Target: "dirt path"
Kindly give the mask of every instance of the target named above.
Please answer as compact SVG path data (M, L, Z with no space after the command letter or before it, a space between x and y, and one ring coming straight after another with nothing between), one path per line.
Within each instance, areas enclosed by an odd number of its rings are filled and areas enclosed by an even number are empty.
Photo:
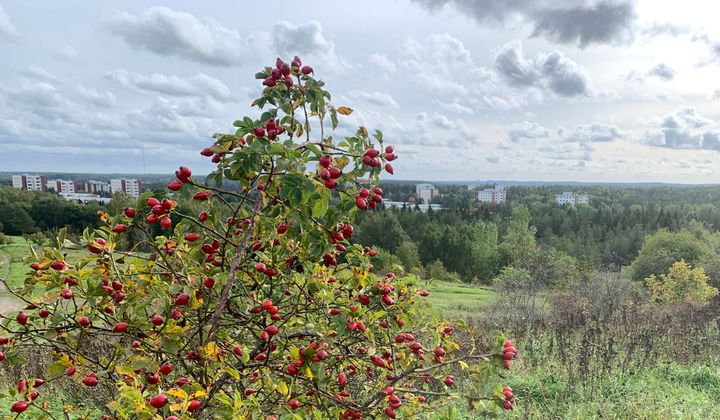
M23 303L10 293L7 289L4 284L0 283L0 313L5 313L22 308L23 307ZM0 251L0 278L5 280L9 277L11 262L11 258L5 253Z

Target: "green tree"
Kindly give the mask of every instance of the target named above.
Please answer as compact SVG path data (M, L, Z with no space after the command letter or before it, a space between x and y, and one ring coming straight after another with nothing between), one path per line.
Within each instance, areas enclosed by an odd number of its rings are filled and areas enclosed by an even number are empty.
M410 272L413 268L421 267L420 257L417 245L413 241L407 240L402 242L396 251L395 255L397 256L401 264L404 268L406 272Z
M354 242L382 248L392 253L396 252L401 243L408 239L408 237L398 219L397 211L383 211L373 212L362 217L358 225L358 229L354 237Z
M670 232L663 229L654 234L647 237L637 257L629 267L630 278L637 281L642 281L652 275L659 275L667 272L675 262L682 260L692 265L696 265L703 257L711 252L708 245L688 231Z
M483 280L488 281L494 277L498 273L500 261L500 255L498 245L498 230L496 224L478 221L473 226L473 232L472 239L470 243L472 255L470 262L473 266L473 274Z
M9 235L20 235L33 232L37 230L34 221L27 212L21 205L13 203L6 203L0 202L0 219L3 223L3 232Z
M531 219L529 211L527 207L523 205L519 205L514 207L500 248L502 265L513 265L518 262L528 261L537 250L536 236L536 228L530 224Z

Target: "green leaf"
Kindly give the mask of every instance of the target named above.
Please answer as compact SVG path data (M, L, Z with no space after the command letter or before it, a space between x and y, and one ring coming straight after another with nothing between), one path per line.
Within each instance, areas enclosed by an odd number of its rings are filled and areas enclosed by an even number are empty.
M332 124L332 128L335 129L338 125L338 121L337 112L334 108L330 108L330 116Z
M328 210L329 204L329 197L327 194L323 194L313 203L312 216L317 218L324 217Z

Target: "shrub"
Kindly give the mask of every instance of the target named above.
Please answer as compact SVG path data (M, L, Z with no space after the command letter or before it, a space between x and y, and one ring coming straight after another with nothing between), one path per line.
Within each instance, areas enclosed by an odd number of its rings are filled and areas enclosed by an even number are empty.
M209 417L224 418L307 418L414 417L457 398L487 412L512 401L493 380L516 353L498 334L491 349L461 351L448 322L429 322L419 303L429 293L417 290L411 278L400 279L391 274L378 278L371 275L377 250L350 243L354 215L382 203L382 191L375 188L381 170L393 173L394 148L384 145L382 132L359 128L356 133L337 142L328 134L352 108L331 106L324 85L297 57L290 65L280 61L256 74L266 87L253 104L261 109L259 119L245 118L235 121L236 132L215 136L215 142L201 152L219 165L207 178L212 184L200 185L187 167L180 167L168 189L192 195L201 212L187 212L169 197L144 194L135 207L113 217L100 211L101 227L84 232L82 243L88 252L72 261L59 246L65 243L62 233L55 247L48 247L32 262L33 274L26 279L23 298L31 304L26 309L3 317L11 337L2 344L6 360L20 365L23 347L48 349L53 359L42 379L49 381L69 375L87 387L109 390L108 416L123 418ZM38 379L22 378L19 398L28 401L32 415L41 416L43 397L33 399ZM140 231L150 254L140 254L117 249L118 238ZM466 397L462 397L451 373L460 364L463 368ZM238 182L239 188L222 189L226 180Z
M427 266L427 272L429 279L433 280L437 280L453 282L460 282L461 280L458 274L453 272L448 271L440 260L435 260Z
M688 302L692 302L702 304L707 304L714 296L718 295L718 289L708 284L708 278L702 267L693 268L683 260L673 263L667 274L662 274L659 276L652 275L646 278L646 283L650 291L652 301L669 303Z

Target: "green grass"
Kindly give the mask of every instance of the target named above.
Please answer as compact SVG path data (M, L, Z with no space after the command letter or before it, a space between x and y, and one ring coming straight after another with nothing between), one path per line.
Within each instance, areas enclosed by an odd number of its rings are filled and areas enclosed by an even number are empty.
M30 243L22 237L16 236L10 236L11 244L0 246L0 277L6 280L11 288L15 290L23 286L25 277L27 272L27 267L23 264L22 260L28 255L29 251Z
M493 289L460 283L453 283L434 280L429 282L419 281L418 285L425 288L430 292L429 301L433 309L439 314L447 318L456 318L471 317L477 314L495 301L496 293Z
M720 418L720 366L686 366L674 365L656 366L626 375L616 373L602 380L591 390L580 386L572 387L563 379L563 375L547 366L523 369L518 362L518 368L509 376L507 384L514 389L517 399L515 414L532 418L614 418L691 419Z

